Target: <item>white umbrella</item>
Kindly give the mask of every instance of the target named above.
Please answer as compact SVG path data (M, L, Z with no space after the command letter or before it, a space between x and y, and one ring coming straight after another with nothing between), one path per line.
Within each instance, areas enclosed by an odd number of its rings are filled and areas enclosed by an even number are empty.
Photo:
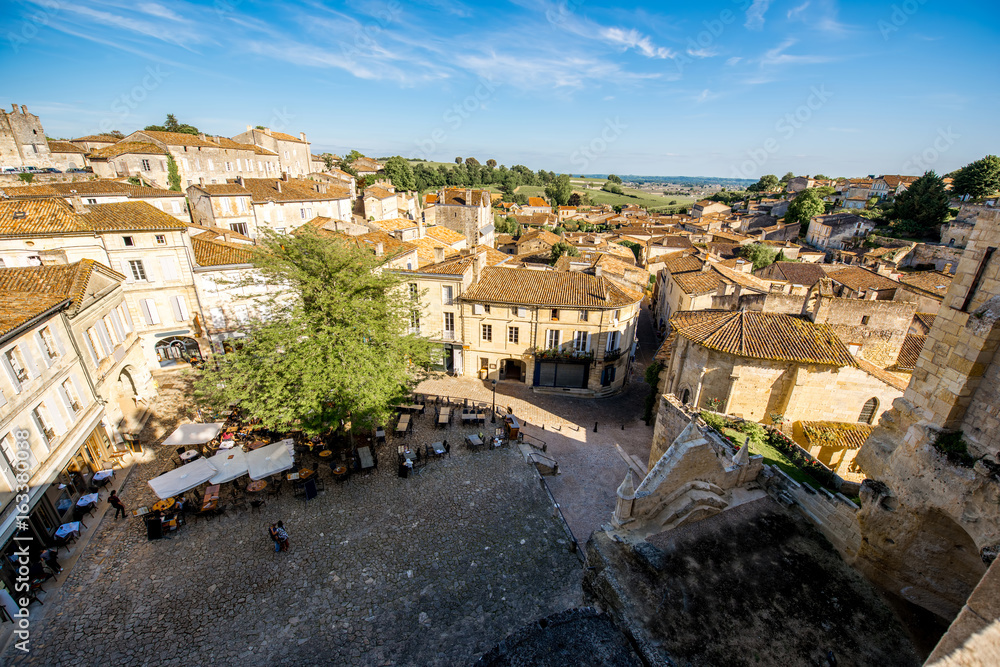
M216 454L208 459L209 463L219 471L210 481L213 484L220 484L234 480L243 475L247 474L248 470L247 458L243 450L239 447L235 447L230 449L221 450Z
M252 480L259 480L279 472L292 468L294 464L293 457L288 448L282 441L262 447L250 452L246 457L249 471L249 475Z
M196 423L184 424L179 427L165 440L161 444L168 446L201 445L212 441L221 431L225 424L221 422L215 423Z
M219 471L206 459L198 459L190 463L165 473L147 482L159 498L164 499L181 494L209 481Z

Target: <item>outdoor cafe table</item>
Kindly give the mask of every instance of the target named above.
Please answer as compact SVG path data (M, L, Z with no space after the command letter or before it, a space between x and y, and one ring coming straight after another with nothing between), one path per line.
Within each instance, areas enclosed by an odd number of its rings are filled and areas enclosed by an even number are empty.
M92 478L94 482L98 482L109 479L114 476L114 471L111 469L105 469L107 470L102 470L94 474Z
M217 484L207 487L204 495L202 509L203 511L215 509L218 504L220 488L220 485Z
M483 446L484 442L477 434L466 435L465 439L469 446L474 448L476 447Z
M188 450L181 454L180 455L180 459L185 463L195 459L199 457L200 453L196 450L192 449L193 450Z
M366 469L374 467L374 461L369 447L365 446L358 449L358 455L362 469Z
M410 414L405 414L401 415L396 429L396 433L404 433L408 430L410 423Z
M258 480L254 481L247 485L247 491L252 493L256 493L261 491L265 489L268 483L264 480Z
M84 508L97 503L99 499L99 493L92 493L81 496L81 497L77 502L77 507Z
M405 459L411 461L415 460L416 456L415 451L409 449L399 445L398 450L398 454Z
M152 506L152 510L155 511L165 512L173 508L176 503L175 499L173 497L169 497L158 501Z
M442 455L448 452L445 447L444 442L435 442L430 446L436 455Z
M338 464L332 468L332 472L335 476L340 477L347 474L348 470L347 466L343 464Z
M295 472L286 474L289 481L300 480L304 481L308 479L315 474L315 471L307 468L302 468Z
M438 425L444 425L450 423L450 414L451 408L447 407L442 407L438 419Z
M463 410L461 417L463 422L472 421L476 419L476 415L474 412L470 412Z
M56 529L55 533L55 537L61 539L68 539L72 537L78 537L80 533L81 522L76 521L63 524Z
M327 449L327 450L320 451L318 455L319 457L324 458L332 456L333 452L332 451Z

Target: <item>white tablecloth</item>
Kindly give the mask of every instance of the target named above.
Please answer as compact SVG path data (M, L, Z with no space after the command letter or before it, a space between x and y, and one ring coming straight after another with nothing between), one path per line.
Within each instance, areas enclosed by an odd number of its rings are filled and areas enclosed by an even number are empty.
M181 460L185 461L189 461L196 458L201 454L196 450L192 449L184 452L180 456Z
M98 472L93 475L93 481L101 481L108 478L112 477L115 471L108 469L110 470L103 470Z
M77 507L85 507L91 504L98 502L99 498L99 493L93 493L82 496L77 502Z
M72 535L75 536L80 534L80 529L81 525L80 522L76 521L63 524L55 531L55 536L59 538L64 538Z

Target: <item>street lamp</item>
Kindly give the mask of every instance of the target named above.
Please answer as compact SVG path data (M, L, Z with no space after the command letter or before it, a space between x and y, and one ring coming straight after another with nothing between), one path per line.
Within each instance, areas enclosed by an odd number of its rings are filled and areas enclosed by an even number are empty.
M496 402L495 398L496 392L497 380L492 380L493 396L493 411L491 423L496 424Z

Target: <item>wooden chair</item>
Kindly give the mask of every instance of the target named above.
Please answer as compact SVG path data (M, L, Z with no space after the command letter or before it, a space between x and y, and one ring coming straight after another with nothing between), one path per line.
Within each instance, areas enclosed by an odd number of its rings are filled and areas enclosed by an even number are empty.
M262 507L266 506L266 502L261 499L257 500L251 500L250 503L251 512L260 513Z

